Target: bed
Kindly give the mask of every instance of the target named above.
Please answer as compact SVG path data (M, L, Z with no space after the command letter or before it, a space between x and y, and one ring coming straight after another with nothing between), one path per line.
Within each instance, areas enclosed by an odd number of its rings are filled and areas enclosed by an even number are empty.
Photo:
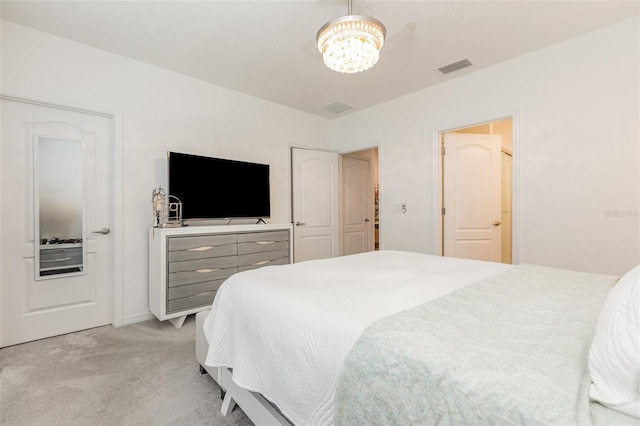
M589 364L604 305L618 279L611 276L579 273L531 265L516 266L396 251L378 251L361 254L257 269L233 275L219 289L210 312L202 314L197 331L201 345L199 360L227 392L222 406L225 413L236 401L257 425L272 423L301 425L410 424L639 424L636 415L638 388L638 359L631 358L631 380L623 373L622 383L636 388L620 402L609 388L603 398L608 407L590 400L589 395L593 387ZM637 286L630 277L631 297L636 298ZM605 349L601 358L610 358Z

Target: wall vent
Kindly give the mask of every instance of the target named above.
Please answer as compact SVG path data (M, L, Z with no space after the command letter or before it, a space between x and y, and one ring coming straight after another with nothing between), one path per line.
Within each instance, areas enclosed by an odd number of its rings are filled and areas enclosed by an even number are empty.
M335 101L322 107L323 110L337 114L350 109L353 107L349 105L341 102Z
M460 60L438 68L438 69L441 73L445 75L453 72L473 65L467 58Z

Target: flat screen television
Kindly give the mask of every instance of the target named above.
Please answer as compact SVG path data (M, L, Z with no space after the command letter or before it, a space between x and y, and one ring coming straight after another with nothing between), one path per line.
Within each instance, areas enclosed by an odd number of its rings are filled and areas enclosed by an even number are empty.
M191 219L252 218L260 219L270 217L270 182L269 165L173 152L169 151L168 156L168 194L177 197L182 203L182 219L187 220Z

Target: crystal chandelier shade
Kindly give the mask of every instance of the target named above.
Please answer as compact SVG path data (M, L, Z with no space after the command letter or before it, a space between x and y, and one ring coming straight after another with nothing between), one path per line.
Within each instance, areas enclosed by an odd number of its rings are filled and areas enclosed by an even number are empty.
M378 62L380 50L383 46L386 33L384 25L379 21L373 18L361 15L349 15L334 19L326 23L318 32L316 37L318 48L323 56L324 63L332 70L344 73L355 73L367 70Z

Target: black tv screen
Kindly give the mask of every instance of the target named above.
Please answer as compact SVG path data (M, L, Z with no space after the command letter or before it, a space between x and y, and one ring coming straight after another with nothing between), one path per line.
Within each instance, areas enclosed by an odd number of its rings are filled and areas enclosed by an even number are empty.
M269 165L173 152L168 152L168 194L177 197L182 203L182 219L250 218L270 218L270 184Z

